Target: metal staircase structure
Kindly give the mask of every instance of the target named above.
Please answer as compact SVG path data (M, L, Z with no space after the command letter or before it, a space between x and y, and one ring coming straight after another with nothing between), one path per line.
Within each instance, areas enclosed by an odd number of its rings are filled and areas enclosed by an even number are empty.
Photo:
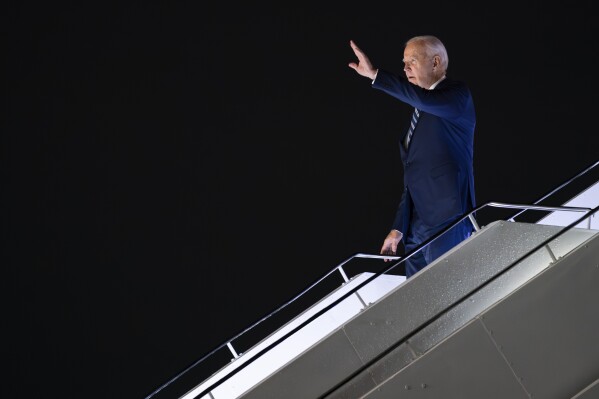
M357 254L332 270L314 284L339 271L344 278L343 284L240 355L233 348L234 337L155 391L146 398L215 399L294 399L473 398L550 398L599 399L599 215L599 182L590 185L560 206L538 205L544 200L598 166L597 162L533 204L525 205L492 202L477 208L454 223L469 218L478 231L408 280L389 272L445 232L440 233L403 258L393 257L396 262L375 273L359 273L350 279L345 275L344 265L355 258L383 258L376 255ZM215 355L217 350L229 350L234 359L206 378L173 389L199 365ZM496 220L481 228L474 216L488 207L518 209L519 213L505 220ZM522 213L531 211L547 212L547 216L534 222L515 221ZM312 286L288 303L298 300Z

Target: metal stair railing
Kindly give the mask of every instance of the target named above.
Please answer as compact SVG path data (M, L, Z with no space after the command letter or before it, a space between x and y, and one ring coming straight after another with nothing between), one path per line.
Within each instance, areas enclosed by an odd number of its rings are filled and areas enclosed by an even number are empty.
M581 177L588 174L592 170L599 165L599 161L595 161L595 162L574 176L564 182L558 186L554 189L550 191L534 202L533 201L533 205L537 205L541 202L553 195L562 189L568 186L576 180ZM514 222L516 220L514 219L524 213L527 209L522 209L506 220Z
M564 209L565 207L532 207L529 209L546 210L540 208L557 208L555 210L581 211L588 209L588 213L577 219L554 234L514 261L499 273L464 295L455 302L416 328L404 337L361 366L343 380L317 398L324 399L355 377L370 367L421 331L436 321L444 314L461 304L471 296L491 284L522 261L547 245L552 241L575 227L586 218L590 219L599 210L599 206L593 208L583 208L571 209L574 207L567 207L568 209ZM500 204L500 207L517 208L523 207L520 205ZM412 252L404 260L413 255L416 251ZM498 203L489 203L485 205L496 204ZM524 210L529 210L526 206ZM425 245L430 244L432 240Z
M535 205L512 204L499 202L489 202L478 207L458 218L452 223L403 257L377 255L358 253L353 255L326 273L314 283L287 302L255 323L216 348L195 362L147 396L146 399L150 399L218 351L226 346L231 350L235 359L239 357L233 348L231 342L274 315L302 296L328 276L337 271L341 273L344 279L348 280L342 267L350 261L357 258L366 258L400 260L375 273L364 281L316 313L257 353L243 364L231 371L222 378L193 397L197 398L208 394L217 387L250 364L256 359L283 341L351 295L356 294L359 289L363 287L382 274L387 273L424 248L468 217L477 233L480 229L474 217L476 213L485 208L492 207L531 210L548 211L595 212L590 208L560 206L556 207ZM589 216L585 215L579 219L577 223Z

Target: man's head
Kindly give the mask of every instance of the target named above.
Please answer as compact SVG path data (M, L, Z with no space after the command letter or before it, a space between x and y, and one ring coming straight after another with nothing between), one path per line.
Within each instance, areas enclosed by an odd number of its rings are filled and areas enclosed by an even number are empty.
M417 36L410 39L406 42L403 59L404 65L404 71L409 81L423 88L428 89L433 84L444 76L447 70L448 64L448 56L445 47L441 41L434 36L428 35L423 36Z

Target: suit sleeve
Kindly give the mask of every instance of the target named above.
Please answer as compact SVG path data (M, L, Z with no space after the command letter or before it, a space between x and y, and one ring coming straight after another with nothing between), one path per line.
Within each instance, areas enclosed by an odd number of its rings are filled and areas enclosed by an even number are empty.
M376 78L372 85L373 88L380 90L420 110L448 120L453 120L461 118L469 102L470 95L467 87L459 82L453 81L452 82L438 87L433 90L427 90L411 83L403 76L394 74L384 70L379 70Z
M404 226L405 226L405 213L406 191L404 188L399 204L397 208L395 218L391 228L400 231L405 237L406 233Z

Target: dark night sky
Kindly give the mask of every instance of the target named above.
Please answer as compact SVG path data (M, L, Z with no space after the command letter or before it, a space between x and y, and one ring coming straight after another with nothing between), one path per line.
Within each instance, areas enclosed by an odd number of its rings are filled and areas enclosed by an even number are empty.
M450 54L449 75L468 82L476 104L475 171L477 202L531 203L597 160L596 101L597 24L589 1L549 6L544 2L518 2L516 6L482 4L474 8L454 2L391 7L375 2L359 9L342 6L227 4L208 6L201 2L70 2L10 2L4 13L6 113L2 120L3 249L4 332L9 331L1 354L10 371L3 384L3 397L143 398L179 371L285 302L355 252L377 253L392 222L402 183L397 137L412 109L369 86L370 82L346 66L355 59L348 42L353 38L379 68L402 71L403 41L416 34L435 34L443 40Z

